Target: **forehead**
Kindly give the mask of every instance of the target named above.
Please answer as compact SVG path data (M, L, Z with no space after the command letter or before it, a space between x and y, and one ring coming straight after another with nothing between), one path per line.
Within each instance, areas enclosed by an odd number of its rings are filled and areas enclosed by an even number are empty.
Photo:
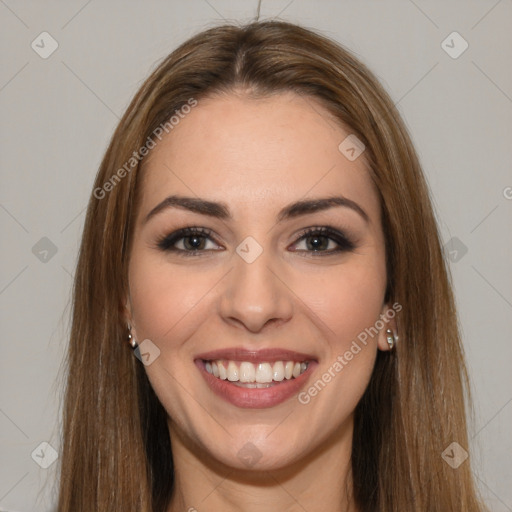
M147 209L170 194L194 195L213 200L228 201L235 212L238 208L242 215L249 206L266 209L280 206L298 199L340 194L363 203L370 216L379 214L378 198L366 167L364 155L351 162L339 149L339 145L350 133L316 99L286 92L258 99L233 94L212 97L200 101L156 146L149 154L144 167L143 194L143 209Z

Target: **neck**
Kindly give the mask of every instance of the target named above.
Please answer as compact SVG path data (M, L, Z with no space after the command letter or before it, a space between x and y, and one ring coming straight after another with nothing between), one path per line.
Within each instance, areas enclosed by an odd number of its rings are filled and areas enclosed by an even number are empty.
M316 512L358 512L352 497L353 486L351 468L351 458L353 423L352 418L346 424L309 454L285 467L259 471L243 470L231 467L211 458L199 447L177 429L175 424L169 423L175 473L174 491L168 512L188 512L224 510L222 512L260 512L264 510L279 510L285 512Z

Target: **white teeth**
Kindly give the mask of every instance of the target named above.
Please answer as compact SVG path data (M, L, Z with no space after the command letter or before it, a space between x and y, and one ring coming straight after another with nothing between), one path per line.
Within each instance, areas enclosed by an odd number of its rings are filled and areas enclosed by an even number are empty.
M285 366L285 378L288 379L288 380L292 378L292 376L294 365L293 361L288 361Z
M263 385L290 379L299 377L308 367L309 362L277 361L273 363L263 362L255 364L248 362L240 362L221 360L216 361L205 361L205 368L207 372L222 380L228 380L235 383L243 384L244 387L268 387Z
M232 382L240 380L239 379L239 371L237 366L235 362L231 361L228 363L227 374L227 379Z
M261 383L265 383L272 382L272 368L270 364L268 363L259 363L257 368L256 371L256 382Z
M248 383L234 382L233 384L239 386L237 387L252 388L266 388L274 386L275 384L274 382L270 383L256 383L258 382Z
M255 382L256 378L256 373L255 368L253 364L248 362L242 362L240 365L240 377L239 381L245 383L250 383Z
M284 365L282 361L278 361L274 363L273 370L273 380L279 382L283 380L284 378ZM306 363L301 363L306 367L307 367Z
M220 363L216 366L218 366L219 378L223 380L227 380L227 372L223 364Z

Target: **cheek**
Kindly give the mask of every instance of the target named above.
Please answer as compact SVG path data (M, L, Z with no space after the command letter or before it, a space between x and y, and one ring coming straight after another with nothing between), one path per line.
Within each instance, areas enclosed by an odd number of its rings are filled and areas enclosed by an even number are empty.
M386 283L386 279L384 265L378 263L374 265L355 265L340 266L335 269L331 269L322 276L297 281L294 289L311 311L320 318L325 325L326 336L335 347L341 349L348 343L355 338L366 328L374 324L382 309Z
M216 282L211 272L197 270L192 271L184 266L171 265L162 258L139 257L135 256L130 264L130 291L137 336L157 340L161 340L168 337L169 333L182 327L184 319L199 306L203 299Z
M298 292L311 312L311 318L318 318L316 325L321 329L326 355L319 368L316 376L297 398L307 412L308 418L319 437L327 437L352 414L367 387L371 377L377 352L377 336L367 334L378 319L382 309L386 280L381 265L369 266L347 265L346 269L341 267L335 272L330 272L328 279L319 279L316 286L311 286L311 280Z

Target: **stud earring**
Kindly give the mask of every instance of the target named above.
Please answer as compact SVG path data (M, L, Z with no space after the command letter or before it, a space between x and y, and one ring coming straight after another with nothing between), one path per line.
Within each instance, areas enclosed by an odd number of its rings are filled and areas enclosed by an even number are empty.
M132 349L136 349L138 346L138 344L136 340L132 336L131 332L131 328L132 327L128 326L129 331L128 336L128 342Z
M394 334L392 330L391 329L387 329L386 332L386 338L389 348L390 351L392 351L395 345L396 339Z

